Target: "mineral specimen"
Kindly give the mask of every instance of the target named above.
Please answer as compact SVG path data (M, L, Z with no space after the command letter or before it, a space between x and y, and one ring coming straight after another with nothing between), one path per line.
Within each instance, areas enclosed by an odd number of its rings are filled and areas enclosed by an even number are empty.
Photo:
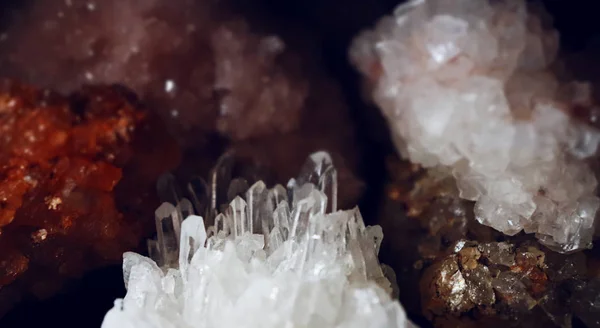
M134 1L51 0L33 2L10 17L9 27L0 39L0 74L69 93L83 84L116 83L127 85L151 105L167 121L175 133L197 141L201 131L207 132L215 129L235 139L277 132L288 132L297 126L299 113L307 97L308 87L305 77L299 69L298 59L288 55L282 58L286 45L279 37L272 35L261 36L252 32L245 20L230 14L226 4L212 1ZM42 48L46 54L45 59L37 56ZM235 125L241 119L245 124Z
M176 142L161 132L162 126L137 106L128 91L117 87L86 87L67 98L45 90L39 90L12 82L3 80L0 86L0 316L14 303L31 296L39 298L47 297L60 288L63 282L95 267L118 261L123 251L137 247L140 241L151 232L142 219L147 213L148 205L156 204L152 191L155 179L163 172L178 165L178 152L171 146Z
M550 70L558 48L557 33L549 28L546 17L533 15L522 0L493 1L465 0L413 0L397 8L393 16L384 18L374 30L365 32L357 38L351 50L351 56L358 69L367 77L373 88L373 98L386 116L399 152L411 161L455 177L461 198L476 201L474 212L478 221L512 236L522 231L535 234L544 245L561 252L569 252L590 247L596 214L600 201L595 193L597 181L586 160L596 154L600 132L574 119L576 108L590 104L589 86L581 83L561 83Z
M379 226L366 227L358 210L340 211L336 210L337 186L336 171L328 154L322 152L311 155L298 179L291 179L287 189L280 185L268 189L261 180L248 188L242 181L233 182L229 188L232 201L225 211L216 216L214 225L205 228L203 217L189 214L195 211L185 199L175 207L167 202L156 210L158 240L150 243L157 246L155 261L134 253L125 253L123 265L124 277L128 292L124 299L118 300L105 318L102 328L132 326L145 327L412 327L399 303L390 298L391 285L376 258L383 235Z
M598 270L593 268L598 255L587 252L577 252L573 254L560 254L543 247L530 235L506 236L489 227L479 224L474 217L472 202L461 199L452 177L421 169L415 165L394 160L390 162L390 171L394 176L388 187L388 194L382 217L379 222L386 234L395 238L387 238L382 245L382 256L399 274L400 297L409 315L416 316L421 314L436 327L572 327L574 322L580 320L590 326L598 326L594 322L600 319L597 303L591 295L598 295Z
M191 0L149 1L125 0L45 0L22 3L13 15L8 10L3 16L6 29L0 31L0 76L6 76L67 93L83 84L118 83L134 90L149 109L157 113L187 152L182 171L188 167L196 174L202 165L197 159L211 163L231 146L250 162L257 162L274 175L273 181L283 181L296 172L306 156L319 149L327 149L337 161L341 179L347 187L340 191L340 202L348 206L354 206L361 190L357 177L357 165L360 154L356 147L354 130L347 107L337 84L325 73L312 39L303 34L285 38L272 32L284 30L250 13L240 14L235 1Z

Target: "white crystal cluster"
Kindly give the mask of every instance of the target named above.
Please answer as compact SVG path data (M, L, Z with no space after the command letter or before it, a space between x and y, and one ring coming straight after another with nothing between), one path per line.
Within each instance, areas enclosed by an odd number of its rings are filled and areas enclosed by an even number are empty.
M566 252L590 247L596 213L600 203L595 194L597 182L593 173L586 163L586 159L595 155L600 138L598 132L571 119L568 111L574 104L585 105L590 101L589 85L582 83L561 84L549 69L556 56L559 39L555 31L546 28L544 19L529 13L524 0L414 0L398 7L393 16L382 19L374 30L366 31L355 40L350 52L353 63L371 82L374 100L387 118L397 147L404 157L425 167L441 169L455 176L462 199L476 201L475 212L478 221L510 235L520 232L535 233L541 242L558 251Z
M240 196L234 198L224 212L214 217L214 225L205 230L204 219L193 214L179 220L195 210L187 200L180 201L177 207L166 203L157 210L158 239L149 246L158 262L134 253L124 253L123 270L127 293L106 315L102 328L133 327L274 327L412 327L399 303L391 299L389 294L392 287L376 257L383 236L380 226L366 227L358 209L336 212L337 174L327 153L319 152L311 156L298 179L291 179L287 189L280 185L268 190L263 182L257 182ZM239 181L229 188L240 192Z

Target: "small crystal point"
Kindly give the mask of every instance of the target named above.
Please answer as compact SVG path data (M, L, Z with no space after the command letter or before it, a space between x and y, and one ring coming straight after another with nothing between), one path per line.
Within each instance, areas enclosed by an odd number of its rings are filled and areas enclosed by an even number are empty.
M298 184L302 185L307 183L311 183L315 185L318 185L321 177L333 164L330 154L324 151L320 151L312 154L309 157L302 168L297 180Z
M163 203L155 212L157 235L157 240L159 249L159 253L161 257L159 264L161 265L169 265L177 258L178 244L180 234L181 222L181 218L176 209L171 203Z
M240 237L246 233L251 233L252 229L252 221L249 217L247 213L247 204L242 198L238 196L231 202L229 208L230 208L233 221L234 233L234 237Z
M272 211L269 213L268 203L266 198L268 193L265 183L262 181L258 181L247 190L246 194L246 198L248 206L248 214L249 218L252 222L252 226L251 233L258 232L262 232L267 236L269 231L268 222L263 222L262 218L266 218L271 215Z
M147 241L148 255L148 257L159 263L161 260L160 247L159 249L158 241L154 239L151 239Z
M312 198L306 198L301 200L293 207L294 209L291 215L292 224L290 234L290 239L296 239L303 238L307 231L308 223L312 215L316 200Z
M189 216L194 214L194 209L192 204L191 201L186 198L184 198L180 200L181 201L177 204L176 209L178 214L182 221L183 220L184 220Z
M156 264L149 259L145 257L135 253L131 252L125 252L123 255L123 276L126 290L128 288L130 276L131 274L131 270L134 266L138 265L143 262L150 264L155 266Z
M221 213L216 216L215 221L215 226L214 224L215 229L215 233L223 232L223 233L227 235L231 233L233 228L228 217L225 214Z
M318 188L324 193L329 201L329 208L327 209L327 213L332 213L337 211L338 184L337 171L332 165L324 171L319 180Z
M187 218L182 224L181 230L179 266L183 272L191 260L191 256L201 247L204 247L207 237L206 229L205 227L203 217L192 215Z

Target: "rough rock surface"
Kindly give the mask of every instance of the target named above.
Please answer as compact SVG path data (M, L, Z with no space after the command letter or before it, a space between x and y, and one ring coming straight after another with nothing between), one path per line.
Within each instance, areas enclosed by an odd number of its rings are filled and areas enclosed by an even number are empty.
M353 187L342 190L341 201L351 207L361 192L356 176L359 155L355 146L355 135L343 97L336 83L324 73L312 40L292 35L285 38L271 32L272 28L259 15L239 14L232 1L190 0L160 1L135 1L43 0L21 5L13 14L6 13L7 28L0 35L0 74L64 92L70 92L83 84L118 83L133 89L147 106L162 117L169 130L187 151L185 161L195 173L206 174L208 169L200 173L194 160L199 157L213 161L228 148L235 148L242 155L273 173L275 181L283 181L295 173L306 156L321 149L327 149L339 164L341 178Z
M383 230L395 238L386 238L382 245L382 258L390 264L398 274L400 297L410 316L423 317L423 323L439 327L571 327L575 321L597 328L600 314L597 310L598 301L590 297L598 294L598 257L597 249L567 255L557 253L539 244L533 236L521 233L515 236L507 236L476 221L473 211L474 203L461 199L453 179L397 159L389 159L389 169L393 177L388 185L380 220Z
M4 80L0 84L0 257L0 315L23 297L45 298L57 291L67 279L79 276L87 270L118 261L123 251L138 247L141 240L151 232L144 219L149 213L148 208L155 204L154 181L161 173L176 166L180 157L173 139L156 132L162 129L160 124L137 105L130 92L118 87L86 87L67 97Z

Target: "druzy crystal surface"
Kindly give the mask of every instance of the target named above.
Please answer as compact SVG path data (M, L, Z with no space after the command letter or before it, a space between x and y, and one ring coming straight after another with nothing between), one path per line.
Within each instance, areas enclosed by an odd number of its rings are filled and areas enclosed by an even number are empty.
M533 235L508 236L490 227L479 224L473 214L474 203L461 199L454 178L420 168L416 165L394 159L388 163L392 177L387 188L387 195L379 223L388 236L381 245L381 254L395 270L402 273L399 283L400 299L410 316L423 316L434 327L580 327L582 322L588 327L597 327L599 320L598 301L589 297L598 294L598 249L566 254L557 253L539 244Z
M260 165L271 174L273 181L283 181L296 173L307 155L319 149L327 149L338 164L339 178L347 187L340 191L340 203L349 207L354 205L361 192L360 182L357 177L360 154L357 150L355 129L338 83L331 78L320 59L318 43L308 32L285 34L292 26L277 23L261 12L260 6L244 9L240 1L220 0L148 0L45 0L21 2L13 11L5 10L0 28L0 76L9 77L65 93L71 92L83 84L122 84L133 90L148 109L162 118L167 129L179 142L185 157L180 171L205 174L220 154L233 147L239 156Z
M115 301L115 307L106 314L103 327L318 327L407 327L411 325L399 303L389 297L393 289L376 257L383 237L380 226L366 227L358 209L337 211L337 174L328 153L318 152L310 156L298 178L290 180L286 188L280 185L269 189L261 180L250 187L242 180L233 180L229 186L228 198L233 199L214 219L214 224L207 227L203 218L192 213L203 211L184 198L176 204L165 203L156 210L157 239L148 243L153 260L134 253L124 253L123 272L128 292L124 299ZM208 201L208 213L217 205L215 184L211 183Z
M440 169L455 177L462 198L476 202L474 210L478 221L510 235L523 231L536 234L542 243L559 251L572 251L590 246L595 218L600 202L594 193L598 182L585 160L596 153L600 135L597 131L575 121L571 114L574 107L590 105L590 86L584 83L562 83L550 71L558 49L557 32L548 28L548 17L532 15L524 1L434 0L415 0L398 7L392 16L384 18L374 30L365 32L357 38L351 50L351 56L358 69L372 82L373 97L387 118L397 147L403 156L425 167Z
M152 214L147 205L158 203L153 191L154 182L164 171L172 169L178 164L179 154L173 147L174 140L158 132L164 127L147 112L138 107L128 91L122 88L103 86L85 87L67 97L7 80L0 81L0 317L15 304L23 300L47 298L60 289L64 283L92 269L119 262L122 252L137 247L151 232L145 216Z

